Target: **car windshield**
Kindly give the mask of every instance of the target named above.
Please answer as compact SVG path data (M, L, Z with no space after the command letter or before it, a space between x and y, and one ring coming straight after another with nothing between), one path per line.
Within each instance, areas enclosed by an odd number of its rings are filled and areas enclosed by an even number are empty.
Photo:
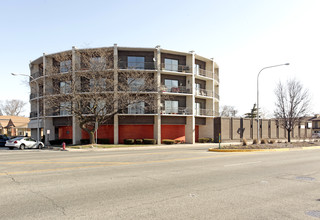
M22 137L17 137L13 139L11 140L20 140L24 138Z

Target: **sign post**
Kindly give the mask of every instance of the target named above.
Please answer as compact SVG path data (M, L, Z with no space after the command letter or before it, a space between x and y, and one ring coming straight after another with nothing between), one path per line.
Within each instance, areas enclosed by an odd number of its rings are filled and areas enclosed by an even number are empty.
M221 139L221 133L219 133L219 150L221 147L220 148Z

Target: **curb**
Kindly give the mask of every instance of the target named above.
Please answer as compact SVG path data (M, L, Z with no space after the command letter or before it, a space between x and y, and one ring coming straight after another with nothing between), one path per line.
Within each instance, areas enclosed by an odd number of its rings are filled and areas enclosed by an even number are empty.
M313 147L302 147L290 148L286 148L268 149L225 149L209 148L208 151L217 152L258 152L275 151L285 151L302 150L307 150L316 149L320 149L320 146L315 146Z

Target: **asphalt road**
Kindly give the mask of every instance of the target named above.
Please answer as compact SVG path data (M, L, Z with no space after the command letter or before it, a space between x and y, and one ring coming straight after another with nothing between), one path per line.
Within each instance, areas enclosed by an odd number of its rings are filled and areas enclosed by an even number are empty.
M283 152L225 153L207 152L208 147L198 146L186 147L181 145L172 148L132 149L106 150L102 151L70 151L66 152L42 150L9 151L0 149L0 219L315 219L320 218L320 150L298 150Z

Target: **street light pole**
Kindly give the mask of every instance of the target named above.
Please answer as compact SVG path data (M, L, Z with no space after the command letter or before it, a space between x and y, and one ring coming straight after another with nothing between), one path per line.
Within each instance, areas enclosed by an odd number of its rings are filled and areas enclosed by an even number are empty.
M259 145L260 141L260 132L259 115L259 77L261 72L265 69L270 68L277 67L285 65L289 65L289 63L286 63L284 64L275 65L271 66L265 67L261 69L257 76L257 142Z
M26 76L28 77L36 83L37 87L37 144L40 140L39 139L40 128L39 121L39 85L37 81L33 79L35 78L30 75L22 74L10 73L14 76Z

